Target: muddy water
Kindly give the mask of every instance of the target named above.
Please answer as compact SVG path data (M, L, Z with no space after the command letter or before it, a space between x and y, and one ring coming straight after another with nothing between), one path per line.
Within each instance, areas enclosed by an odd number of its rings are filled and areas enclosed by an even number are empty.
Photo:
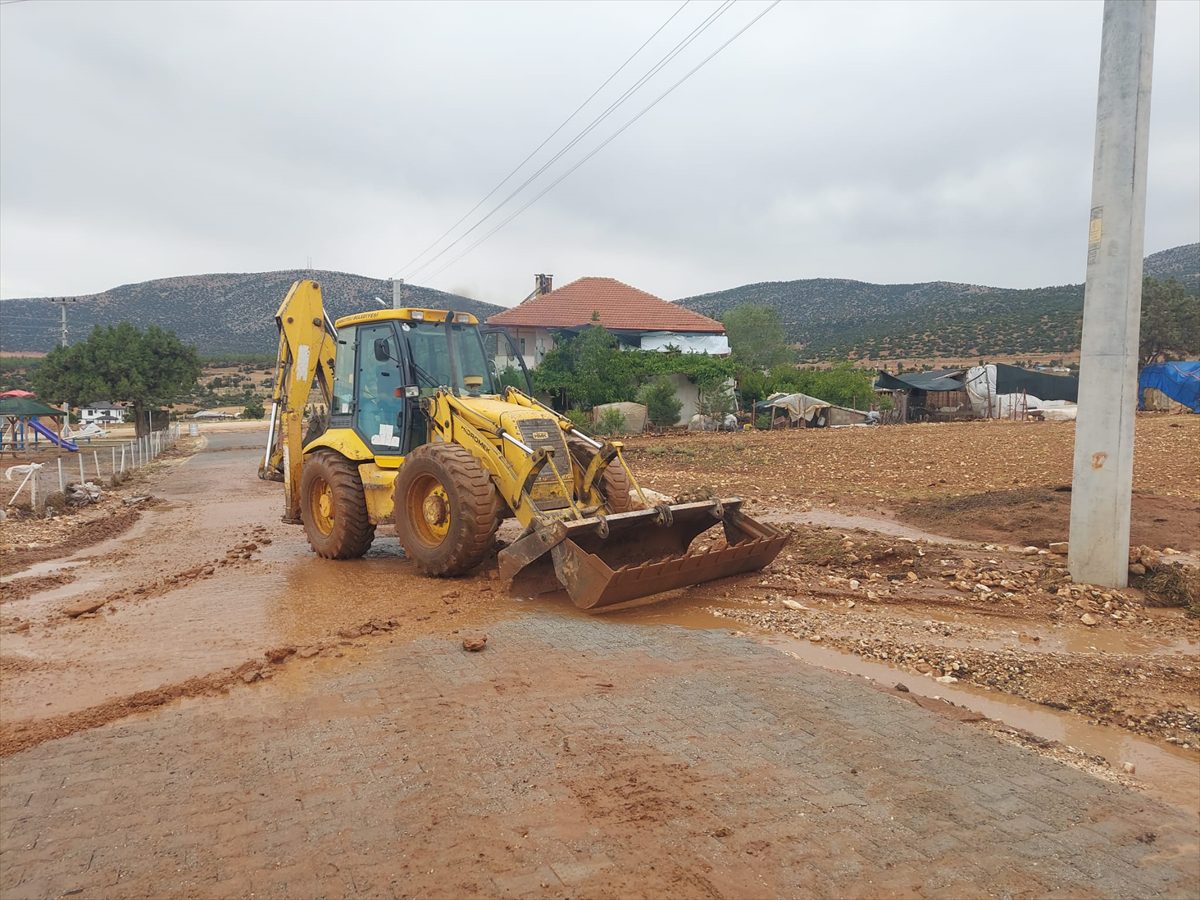
M806 511L796 512L768 512L761 515L763 521L774 524L803 524L848 530L861 529L893 537L938 544L955 545L967 545L973 543L924 531L883 516L864 513L855 513L818 508Z

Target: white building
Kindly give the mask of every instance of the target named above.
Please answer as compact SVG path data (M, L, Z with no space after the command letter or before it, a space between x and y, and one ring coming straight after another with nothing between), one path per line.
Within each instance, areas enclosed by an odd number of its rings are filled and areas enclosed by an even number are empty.
M94 424L101 425L126 421L126 411L124 407L116 405L110 402L98 402L77 409L81 425Z

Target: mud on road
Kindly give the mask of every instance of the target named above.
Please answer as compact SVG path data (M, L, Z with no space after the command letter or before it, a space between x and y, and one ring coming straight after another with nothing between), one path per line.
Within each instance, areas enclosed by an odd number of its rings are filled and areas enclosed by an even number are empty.
M988 695L1010 697L1125 738L1111 741L1108 763L1117 769L1149 741L1173 761L1193 766L1200 743L1200 622L1176 608L1152 609L1142 591L1100 591L1069 584L1061 557L1040 546L1058 533L1048 529L1032 537L1002 521L1005 502L980 501L981 515L942 516L918 512L1020 489L1042 499L1070 478L1070 427L966 422L950 426L638 438L630 442L633 466L645 485L671 495L710 486L749 497L757 513L792 530L793 543L767 572L691 588L652 606L610 613L618 620L647 624L678 623L793 636L827 654L817 664L853 670L853 659L890 666L887 676L984 701ZM92 516L34 552L2 582L0 748L4 753L187 697L235 690L283 672L302 681L317 662L421 635L478 636L492 623L532 607L579 616L561 597L529 601L508 596L491 565L468 578L431 582L403 559L390 528L383 528L366 559L339 563L315 558L298 527L282 525L280 486L254 478L262 435L241 431L207 433L205 450L149 469L135 490L153 493L158 505L126 520ZM1200 439L1200 422L1151 417L1138 420L1138 489L1165 502L1141 535L1164 564L1163 550L1188 550L1189 519L1200 496L1200 478L1184 449ZM10 520L3 539L18 554L31 533ZM61 551L98 530L125 530L67 554ZM1000 532L1005 543L979 544ZM106 503L119 510L120 490Z

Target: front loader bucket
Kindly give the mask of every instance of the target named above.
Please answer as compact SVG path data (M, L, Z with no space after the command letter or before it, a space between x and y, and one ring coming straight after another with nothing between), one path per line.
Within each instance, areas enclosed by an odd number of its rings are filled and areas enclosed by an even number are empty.
M565 588L575 605L583 609L595 609L723 577L761 569L774 560L786 542L786 536L770 526L754 521L740 511L741 499L679 504L566 522L527 535L500 553L501 576L513 578L515 589L537 593ZM694 538L719 524L724 527L725 545L713 549L688 552Z

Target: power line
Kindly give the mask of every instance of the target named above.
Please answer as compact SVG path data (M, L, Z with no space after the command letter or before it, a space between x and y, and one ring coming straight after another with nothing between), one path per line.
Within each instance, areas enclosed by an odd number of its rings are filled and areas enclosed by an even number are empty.
M692 0L685 0L619 67L561 123L511 171L465 214L433 242L400 268L392 277L406 270L443 240L476 211L519 171L615 78Z
M666 65L695 40L734 4L735 0L727 0L698 25L662 58L570 141L491 210L448 245L407 275L409 279L432 264L495 214L597 127Z
M428 277L433 279L463 258L488 239L502 229L549 192L636 122L660 102L779 4L780 0L774 0L764 10L698 64L662 94L534 197L494 228Z

